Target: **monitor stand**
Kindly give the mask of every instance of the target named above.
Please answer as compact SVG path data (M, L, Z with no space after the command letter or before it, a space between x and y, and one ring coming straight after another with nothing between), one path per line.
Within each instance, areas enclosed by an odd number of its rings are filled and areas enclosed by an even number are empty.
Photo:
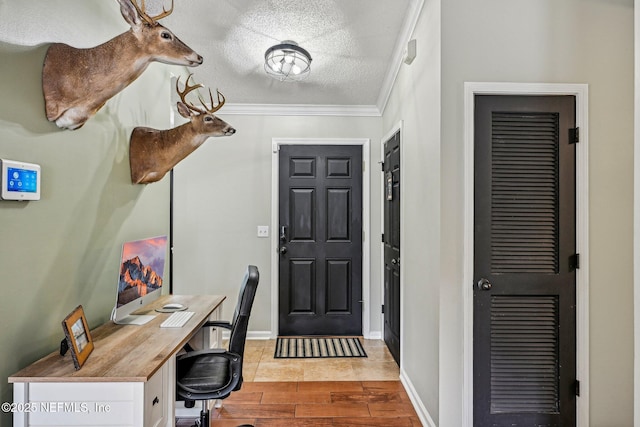
M129 315L113 323L119 324L130 325L143 325L154 319L157 316L151 315Z

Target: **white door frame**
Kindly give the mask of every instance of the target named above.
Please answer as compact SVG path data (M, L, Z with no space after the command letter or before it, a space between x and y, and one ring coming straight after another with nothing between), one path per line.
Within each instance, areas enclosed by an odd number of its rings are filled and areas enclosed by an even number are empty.
M369 168L370 150L370 140L365 138L272 138L272 166L271 245L272 249L271 256L271 337L276 339L279 328L279 237L278 233L279 219L279 149L281 145L362 145L363 170L362 185L362 229L363 233L362 250L362 332L365 339L370 338L370 219L370 172Z
M462 293L463 291L463 358L464 362L463 385L463 426L473 427L473 290L471 284L473 283L474 223L474 95L572 95L576 97L576 126L580 127L580 140L576 148L576 249L580 256L580 267L577 271L576 282L576 330L577 346L576 350L577 378L580 382L580 395L577 399L577 427L585 427L589 426L589 244L588 135L588 84L505 83L465 82L464 87L464 198L464 244Z

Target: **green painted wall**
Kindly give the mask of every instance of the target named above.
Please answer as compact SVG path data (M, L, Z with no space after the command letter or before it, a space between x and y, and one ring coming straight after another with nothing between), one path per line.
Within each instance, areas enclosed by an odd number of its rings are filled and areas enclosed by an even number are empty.
M41 70L46 46L29 47L0 42L0 157L41 164L42 170L42 197L40 201L22 202L0 201L0 326L0 402L12 401L12 386L7 383L7 377L57 348L63 336L61 320L79 304L83 304L91 329L108 320L114 303L121 244L127 240L169 233L169 178L147 186L130 184L128 142L132 128L141 124L162 129L170 126L170 72L181 69L153 63L140 78L113 99L80 130L64 132L46 120L41 87ZM122 31L117 4L112 2L113 19L106 19L96 27L105 40ZM6 5L0 4L0 41L6 26ZM12 426L11 416L3 413L0 417L0 426ZM78 16L79 25L87 27L92 24ZM42 21L42 37L47 37L46 21Z

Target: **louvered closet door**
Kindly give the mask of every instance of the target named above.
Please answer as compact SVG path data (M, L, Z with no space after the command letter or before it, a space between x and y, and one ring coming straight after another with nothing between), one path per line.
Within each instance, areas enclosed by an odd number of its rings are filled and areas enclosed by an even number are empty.
M576 424L575 388L576 372L575 272L569 260L575 251L575 145L569 143L569 129L575 127L575 98L568 96L475 96L475 208L474 255L474 425L479 427L496 426L547 426L570 427Z

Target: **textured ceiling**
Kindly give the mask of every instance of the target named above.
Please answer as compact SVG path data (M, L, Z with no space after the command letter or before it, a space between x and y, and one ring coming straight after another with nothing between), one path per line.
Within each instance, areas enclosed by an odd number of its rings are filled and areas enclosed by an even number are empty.
M383 108L402 59L402 54L424 0L174 0L174 12L160 22L205 59L203 65L192 69L196 81L214 89L218 88L226 97L225 113L263 111L266 107L289 108L290 114L317 114L344 114L347 110L359 115L378 115ZM28 2L0 0L0 41L22 45L63 42L79 48L95 46L118 34L112 30L114 24L127 28L116 1L86 0L68 5L73 0L53 0L45 2ZM271 46L285 40L294 40L311 54L313 60L309 77L301 82L281 82L267 75L264 69L264 53ZM163 6L169 8L172 0L146 0L148 14L155 16ZM177 66L175 75L184 74Z
M385 81L391 73L395 74L400 56L395 53L404 46L407 27L411 25L414 0L190 0L187 6L178 0L172 15L162 20L177 36L204 57L204 64L193 69L195 80L209 86L218 88L226 96L228 104L300 104L314 106L376 106L385 95L380 93L385 89ZM310 52L313 59L310 76L302 82L281 82L267 75L264 70L264 54L267 48L284 40L293 40Z

